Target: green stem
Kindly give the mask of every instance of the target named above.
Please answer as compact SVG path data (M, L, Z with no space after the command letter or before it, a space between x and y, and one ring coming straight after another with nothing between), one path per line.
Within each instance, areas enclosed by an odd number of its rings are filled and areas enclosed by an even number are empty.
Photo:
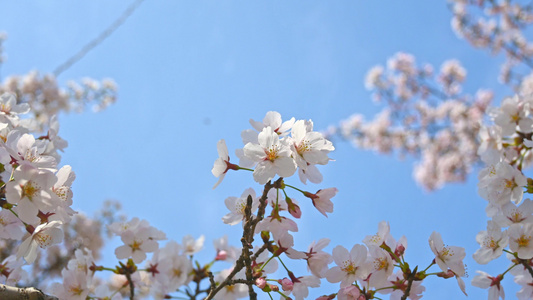
M515 263L515 264L509 267L506 271L501 274L501 275L503 279L503 276L513 268L517 266L518 264L519 266L519 263Z
M244 170L253 172L255 170L251 169L238 166L239 171L240 170Z
M288 184L285 184L286 187L289 187L294 189L302 193L303 194L307 193L306 192L300 189Z
M280 291L277 291L280 295L286 299L289 297L287 296Z
M283 266L286 270L287 272L291 272L290 271L283 262L279 256L278 255L278 259Z
M264 264L263 262L263 264L259 270L258 269L257 273L263 272L262 271L264 268L275 256L270 257Z
M423 272L425 273L431 266L435 264L435 263L432 262L431 264L422 271ZM429 275L428 273L427 275Z

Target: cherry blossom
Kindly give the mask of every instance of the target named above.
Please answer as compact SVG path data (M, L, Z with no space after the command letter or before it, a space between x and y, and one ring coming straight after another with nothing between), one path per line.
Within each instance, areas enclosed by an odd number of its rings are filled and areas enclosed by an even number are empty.
M357 280L364 280L368 274L368 267L366 262L367 256L367 251L366 247L356 243L348 253L347 249L341 246L336 246L333 250L332 256L337 266L334 267L328 270L325 275L328 281L332 283L341 282L340 287L347 287Z
M267 127L271 127L274 132L281 136L287 135L289 131L295 122L294 117L287 121L283 122L281 116L278 112L274 111L268 111L265 116L262 123L251 119L249 121L253 128L259 132L260 132Z
M489 287L489 292L488 299L491 300L505 299L505 295L503 287L501 285L502 276L493 277L486 273L482 271L475 271L479 274L472 279L471 284L474 286L485 289Z
M226 214L222 219L224 223L231 225L235 225L244 220L245 216L245 210L247 203L247 198L250 196L252 199L252 204L251 211L252 213L256 210L259 205L258 199L256 197L255 191L251 188L247 188L239 198L235 197L230 197L226 198L225 203L226 207L230 210L230 213Z
M518 257L524 259L528 259L533 258L533 223L528 223L523 226L517 225L511 225L508 230L509 240L509 246L512 251L517 253Z
M313 194L306 192L303 195L311 199L313 204L318 211L327 217L326 213L333 213L333 204L330 199L335 196L338 191L337 188L328 188L326 189L322 189Z
M254 180L261 184L264 184L273 178L276 174L282 177L289 177L293 175L296 170L296 164L294 160L291 156L292 152L290 151L289 142L287 139L280 140L277 133L273 131L271 127L266 127L259 133L258 140L259 144L247 143L244 148L244 155L249 159L258 163L253 173Z
M478 263L482 264L486 264L490 261L502 256L503 250L507 246L509 242L509 238L506 231L502 232L500 227L496 222L492 221L487 221L487 231L481 231L476 237L476 241L480 244L481 248L476 251L473 255L473 257Z
M317 164L324 165L328 163L329 161L328 153L334 150L332 143L324 138L321 133L313 131L313 125L312 121L299 120L292 126L291 135L293 140L293 144L291 144L291 148L294 154L293 156L298 166L302 171L299 178L307 178L314 183L321 183L315 179L322 177L316 168L308 174L316 174L311 176L307 177L307 172L308 166ZM302 183L306 183L303 179Z
M24 257L25 261L30 264L34 262L37 256L37 247L46 248L52 245L60 243L63 239L63 232L60 227L61 227L62 223L58 221L53 221L48 223L42 224L36 227L31 234L27 236L19 247L17 253L17 258Z
M52 195L52 188L57 179L54 174L46 170L35 168L29 165L22 165L14 171L14 180L6 183L6 197L8 202L12 204L17 204L16 210L20 219L25 222L31 224L35 224L39 222L37 215L39 211L45 212L49 212L54 209L54 205Z
M444 245L440 233L434 231L431 235L429 239L429 244L432 251L435 255L435 261L443 272L447 272L448 268L452 270L456 275L461 276L465 275L465 267L463 261L462 261L466 255L464 248L455 246L448 246Z
M333 262L333 257L328 253L322 250L329 245L330 239L324 238L317 241L318 242L313 241L308 248L308 251L304 253L307 255L307 260L308 268L315 277L324 278L328 269L327 265Z
M229 160L230 160L226 144L222 138L217 144L217 149L219 157L215 162L211 172L214 176L219 178L217 182L213 187L214 190L217 186L221 183L225 176L228 170L232 169L233 170L238 170L238 166L230 163Z

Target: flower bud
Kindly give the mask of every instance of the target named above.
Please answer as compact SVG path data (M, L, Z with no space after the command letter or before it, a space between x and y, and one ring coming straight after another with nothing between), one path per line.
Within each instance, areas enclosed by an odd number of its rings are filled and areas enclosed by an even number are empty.
M294 283L288 278L286 277L278 281L278 283L280 283L282 287L283 291L292 291Z
M218 251L217 256L216 254L215 260L220 261L226 260L227 258L227 252L223 250L219 250L221 251Z
M264 289L267 284L266 279L262 277L260 277L255 280L255 285L258 287L262 290Z
M295 218L300 218L302 213L300 207L296 204L289 198L286 198L286 201L288 206L288 210L291 215Z

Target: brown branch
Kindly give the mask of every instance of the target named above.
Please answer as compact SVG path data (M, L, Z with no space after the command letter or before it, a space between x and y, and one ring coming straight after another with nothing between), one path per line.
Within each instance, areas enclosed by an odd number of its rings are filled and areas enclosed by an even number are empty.
M254 253L252 257L251 256L252 261L255 261L259 255L267 249L268 249L269 245L270 244L264 243L266 244L262 244L264 245L262 246Z
M252 228L252 216L251 209L253 200L250 194L247 198L247 203L245 209L245 217L246 221L244 229L243 237L241 240L243 247L242 255L244 264L246 268L246 283L248 287L249 295L250 299L254 300L257 299L257 295L253 289L254 281L252 271L252 261L250 257L253 252L253 241L254 231Z
M129 272L126 272L125 275L128 281L130 289L130 300L134 300L134 286L133 281Z
M252 259L258 256L252 256L254 235L256 226L264 217L266 207L268 203L267 198L268 192L273 188L280 188L283 178L280 178L273 183L269 182L265 184L262 195L259 200L260 204L258 210L257 216L254 218L251 212L252 202L250 195L247 199L247 203L245 209L245 217L243 229L243 234L241 240L243 246L241 254L237 260L234 268L224 281L214 288L215 281L210 277L211 286L209 289L209 293L205 299L206 300L213 299L216 294L224 287L238 282L239 283L247 284L249 289L249 295L250 299L257 299L257 295L253 289L254 283L252 264ZM246 280L241 279L233 280L233 277L241 270L246 267Z
M407 279L408 283L403 295L402 294L401 300L406 300L409 296L413 281L416 279L416 275L418 266L416 266L413 271L413 272L410 273Z
M242 256L236 261L236 264L234 268L231 273L227 276L225 280L213 289L210 288L210 292L205 299L206 300L214 299L213 298L221 289L228 285L232 280L233 276L244 267Z
M0 284L0 299L7 300L58 300L58 298L54 296L44 294L43 292L37 289L32 287L24 288L11 287L6 285Z

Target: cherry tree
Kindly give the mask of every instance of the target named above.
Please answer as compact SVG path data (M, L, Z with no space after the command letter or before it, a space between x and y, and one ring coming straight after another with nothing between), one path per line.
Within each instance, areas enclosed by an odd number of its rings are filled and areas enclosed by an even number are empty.
M275 111L268 111L259 122L250 116L250 127L241 132L242 144L228 146L224 140L213 141L213 153L217 152L211 172L216 178L214 188L227 184L227 178L238 172L249 175L250 184L259 184L260 188L241 188L223 202L229 211L220 214L223 223L242 228L241 241L230 241L225 237L215 240L212 260L202 262L196 259L205 242L204 237L185 236L182 241L167 241L167 234L140 216L129 218L117 214L118 204L108 203L94 219L72 210L75 170L60 160L67 143L60 136L57 113L82 109L91 102L100 110L115 100L113 81L70 83L65 89L58 86L53 75L42 76L35 72L22 76L8 77L0 87L0 137L1 191L2 275L5 298L34 292L43 296L38 290L11 288L15 286L38 286L50 299L137 299L144 298L227 299L267 297L303 299L310 295L310 290L320 288L320 299L382 299L390 294L390 299L420 299L429 281L451 279L463 293L467 293L464 279L467 275L464 259L469 254L482 266L505 255L510 265L496 275L479 271L470 284L488 290L489 299L504 298L503 278L511 276L520 287L516 298L529 300L533 295L532 205L526 194L533 192L533 181L527 171L531 161L533 122L533 105L530 87L531 50L524 34L531 20L530 6L508 1L453 1L448 4L453 14L452 25L459 36L475 46L505 53L506 59L501 75L502 81L513 89L513 94L497 100L489 90L481 89L473 94L462 93L466 70L454 59L443 63L437 74L430 65L418 65L413 55L398 52L387 63L387 67L378 66L369 71L365 86L373 91L374 100L386 104L387 108L368 124L357 114L326 131L316 131L326 126L307 119L288 118ZM346 248L330 238L318 236L305 250L296 246L302 215L316 213L326 218L335 213L337 188L329 186L310 191L306 183L321 184L335 146L330 140L340 136L357 146L382 152L420 157L413 176L425 189L434 190L448 183L466 180L470 172L478 171L478 193L486 202L487 227L474 238L481 247L474 253L466 253L465 248L444 243L454 237L444 237L435 229L425 245L407 245L407 236L394 237L386 220L377 224L377 231L368 228L369 235ZM99 261L106 233L120 241L114 252L116 265L102 265ZM426 248L433 258L426 262L410 260L406 255L412 247ZM112 274L110 278L99 277L105 273ZM324 282L333 284L322 288Z

